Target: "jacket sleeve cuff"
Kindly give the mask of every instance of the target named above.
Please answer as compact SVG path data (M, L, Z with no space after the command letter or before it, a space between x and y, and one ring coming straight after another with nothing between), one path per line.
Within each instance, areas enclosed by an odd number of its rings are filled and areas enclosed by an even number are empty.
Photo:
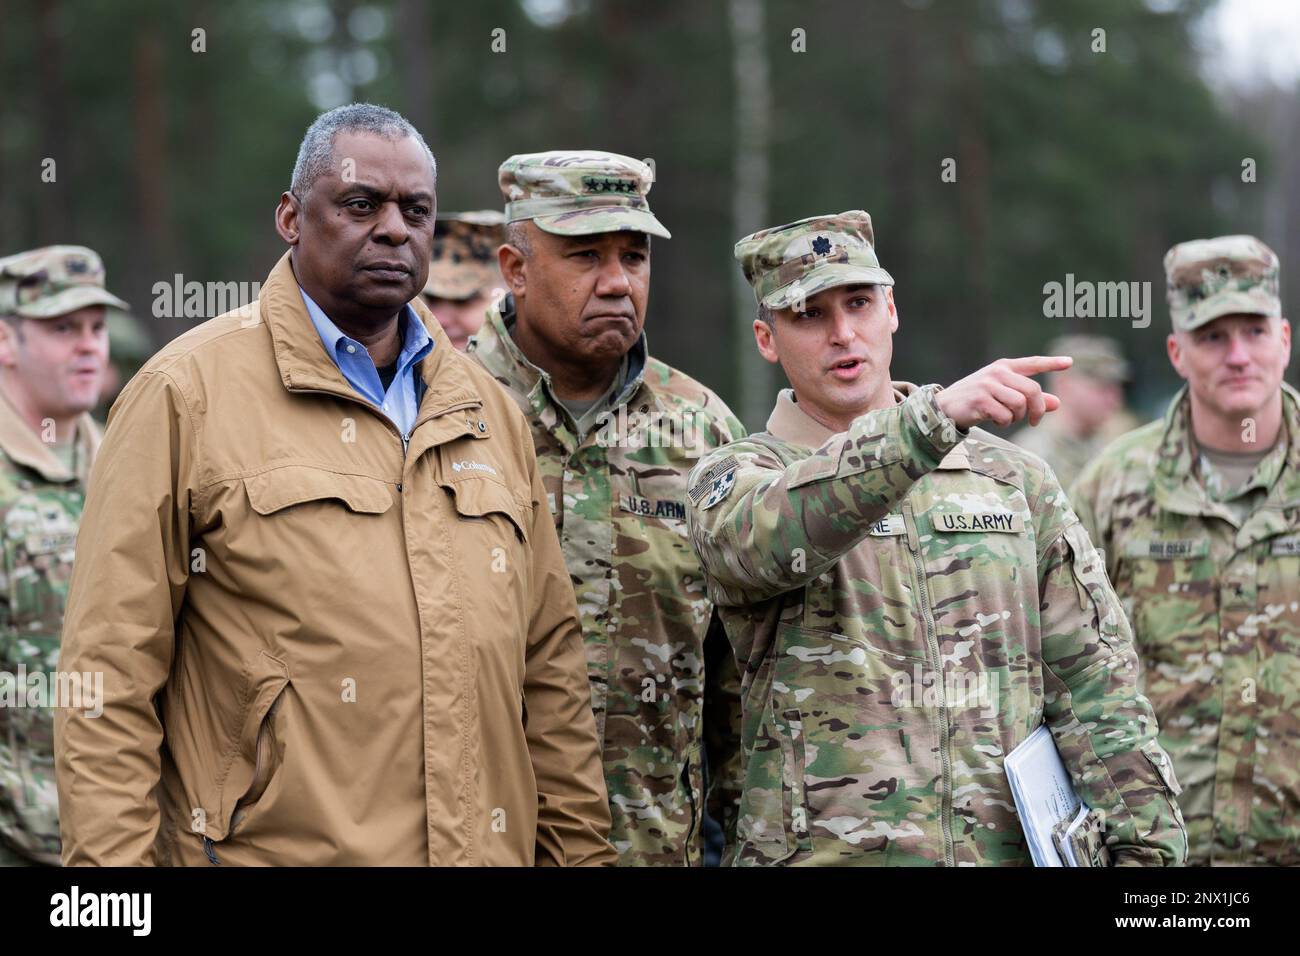
M919 444L932 454L936 461L942 458L968 435L968 430L959 428L954 421L941 411L935 399L942 386L931 384L917 390L904 403L906 421Z

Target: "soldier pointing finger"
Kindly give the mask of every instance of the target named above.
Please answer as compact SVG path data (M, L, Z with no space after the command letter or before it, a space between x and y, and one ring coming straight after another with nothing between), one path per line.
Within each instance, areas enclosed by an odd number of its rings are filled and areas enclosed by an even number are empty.
M1138 666L1127 624L1092 544L1043 461L973 426L1039 419L1058 405L1029 376L1068 367L1068 357L1002 359L946 389L891 381L892 336L900 325L890 277L876 259L869 215L853 210L765 230L743 239L735 250L759 302L754 338L763 357L781 365L794 388L782 392L765 430L706 455L690 477L691 536L742 671L744 780L738 816L736 862L743 864L937 865L980 864L1026 865L1030 860L1002 760L1044 722L1115 863L1165 866L1183 861L1186 845L1170 763L1157 742L1152 708L1137 689Z

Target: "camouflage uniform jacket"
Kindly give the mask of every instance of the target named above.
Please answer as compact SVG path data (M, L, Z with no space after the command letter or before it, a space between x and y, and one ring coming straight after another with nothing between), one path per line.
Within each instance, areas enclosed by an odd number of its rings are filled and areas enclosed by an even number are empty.
M623 865L702 865L703 755L707 739L711 780L709 807L726 831L734 826L739 766L739 684L735 663L705 593L704 578L686 535L686 475L702 453L743 434L743 428L714 392L646 354L644 335L632 353L625 388L610 404L612 414L578 442L573 420L552 394L549 377L521 353L509 333L514 324L513 298L505 298L502 311L495 306L468 351L512 394L530 422L538 463L578 603L587 654L588 671L612 815L610 837ZM686 439L697 438L695 448L685 447L678 429L645 427L654 416L685 427Z
M1300 864L1300 395L1283 385L1284 435L1240 492L1259 494L1260 501L1241 523L1232 508L1207 491L1190 432L1190 401L1182 391L1164 418L1116 440L1084 473L1071 495L1082 520L1104 552L1109 573L1130 620L1143 666L1144 689L1157 711L1163 747L1169 752L1185 791L1180 801L1188 824L1191 864Z
M979 429L961 432L934 403L935 388L895 383L897 405L860 416L846 433L832 434L783 393L765 431L708 455L692 474L690 521L693 540L743 671L742 697L745 764L736 864L1024 865L1030 862L1002 759L1041 724L1046 723L1085 803L1104 814L1106 842L1116 863L1160 865L1182 862L1186 847L1170 763L1159 747L1151 706L1136 690L1138 663L1118 601L1105 579L1100 560L1051 474L1039 459Z
M0 525L3 529L4 566L0 573L0 862L35 862L59 865L60 844L53 760L53 712L49 706L29 707L27 688L16 683L19 675L51 674L57 670L64 608L89 467L99 443L99 430L87 414L77 422L77 474L71 473L31 429L8 400L0 394ZM23 706L16 706L17 695L24 697Z

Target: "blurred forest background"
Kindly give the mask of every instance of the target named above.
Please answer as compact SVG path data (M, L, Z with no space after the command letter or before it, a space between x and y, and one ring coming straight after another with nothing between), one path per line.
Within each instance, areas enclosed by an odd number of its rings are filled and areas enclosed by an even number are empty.
M1145 415L1157 414L1177 383L1165 359L1164 252L1175 241L1229 232L1255 232L1280 253L1288 315L1300 316L1294 273L1300 264L1300 122L1295 73L1233 74L1217 42L1225 28L1297 8L1292 0L498 0L196 0L0 0L0 255L55 242L90 245L104 255L111 289L131 302L156 345L194 323L150 314L155 281L261 281L283 249L271 221L306 126L320 110L356 99L382 103L403 112L424 134L438 158L440 210L500 207L495 169L508 154L554 148L604 148L656 161L651 205L675 237L655 244L648 335L653 353L715 387L751 427L763 424L780 375L756 357L749 330L754 303L730 254L737 237L756 228L861 206L874 216L880 260L894 276L903 324L896 340L895 377L945 383L999 355L1039 352L1051 336L1071 330L1114 334L1138 366L1132 400ZM1042 286L1069 273L1081 280L1151 282L1151 327L1137 330L1126 319L1046 319ZM43 159L57 160L56 182L41 181ZM956 182L942 181L944 160L956 160ZM1255 161L1254 181L1242 181L1246 159ZM1097 28L1105 30L1105 52L1094 52Z

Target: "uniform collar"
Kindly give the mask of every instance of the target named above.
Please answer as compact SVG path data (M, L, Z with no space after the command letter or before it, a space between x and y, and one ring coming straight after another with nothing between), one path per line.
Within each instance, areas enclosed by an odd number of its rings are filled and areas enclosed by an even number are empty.
M1182 514L1227 516L1229 511L1211 499L1199 478L1198 455L1191 425L1191 406L1188 387L1184 385L1171 402L1165 416L1164 427L1156 461L1154 489L1158 504L1164 509ZM1284 434L1278 438L1279 447L1262 461L1243 491L1262 483L1269 488L1265 505L1282 508L1300 504L1300 395L1288 384L1282 382L1283 420Z
M836 433L810 416L797 402L793 389L787 388L779 392L777 402L767 422L767 432L785 442L808 449L816 449L831 439ZM895 403L902 403L918 386L902 381L893 381Z
M255 324L259 319L265 322L271 337L274 356L284 387L291 391L322 391L356 400L357 395L330 354L310 318L287 251L272 270L261 290L255 313L245 320ZM407 307L423 326L434 347L420 364L420 374L427 388L416 423L455 407L470 404L482 405L482 399L468 371L464 357L454 350L449 339L418 295Z
M49 482L70 482L76 480L84 484L87 480L91 463L100 443L100 431L89 414L84 413L76 419L76 433L73 440L77 443L77 471L73 474L64 464L26 423L4 392L0 389L0 450L15 463L33 469Z
M532 363L518 347L512 335L516 319L513 295L508 295L489 308L483 327L471 341L469 349L492 375L513 391L526 397L533 414L548 430L553 431L563 422L568 425L568 415L554 395L549 373ZM626 357L628 365L623 388L606 396L599 407L603 409L613 409L632 401L645 384L645 376L648 359L647 339L644 330Z

